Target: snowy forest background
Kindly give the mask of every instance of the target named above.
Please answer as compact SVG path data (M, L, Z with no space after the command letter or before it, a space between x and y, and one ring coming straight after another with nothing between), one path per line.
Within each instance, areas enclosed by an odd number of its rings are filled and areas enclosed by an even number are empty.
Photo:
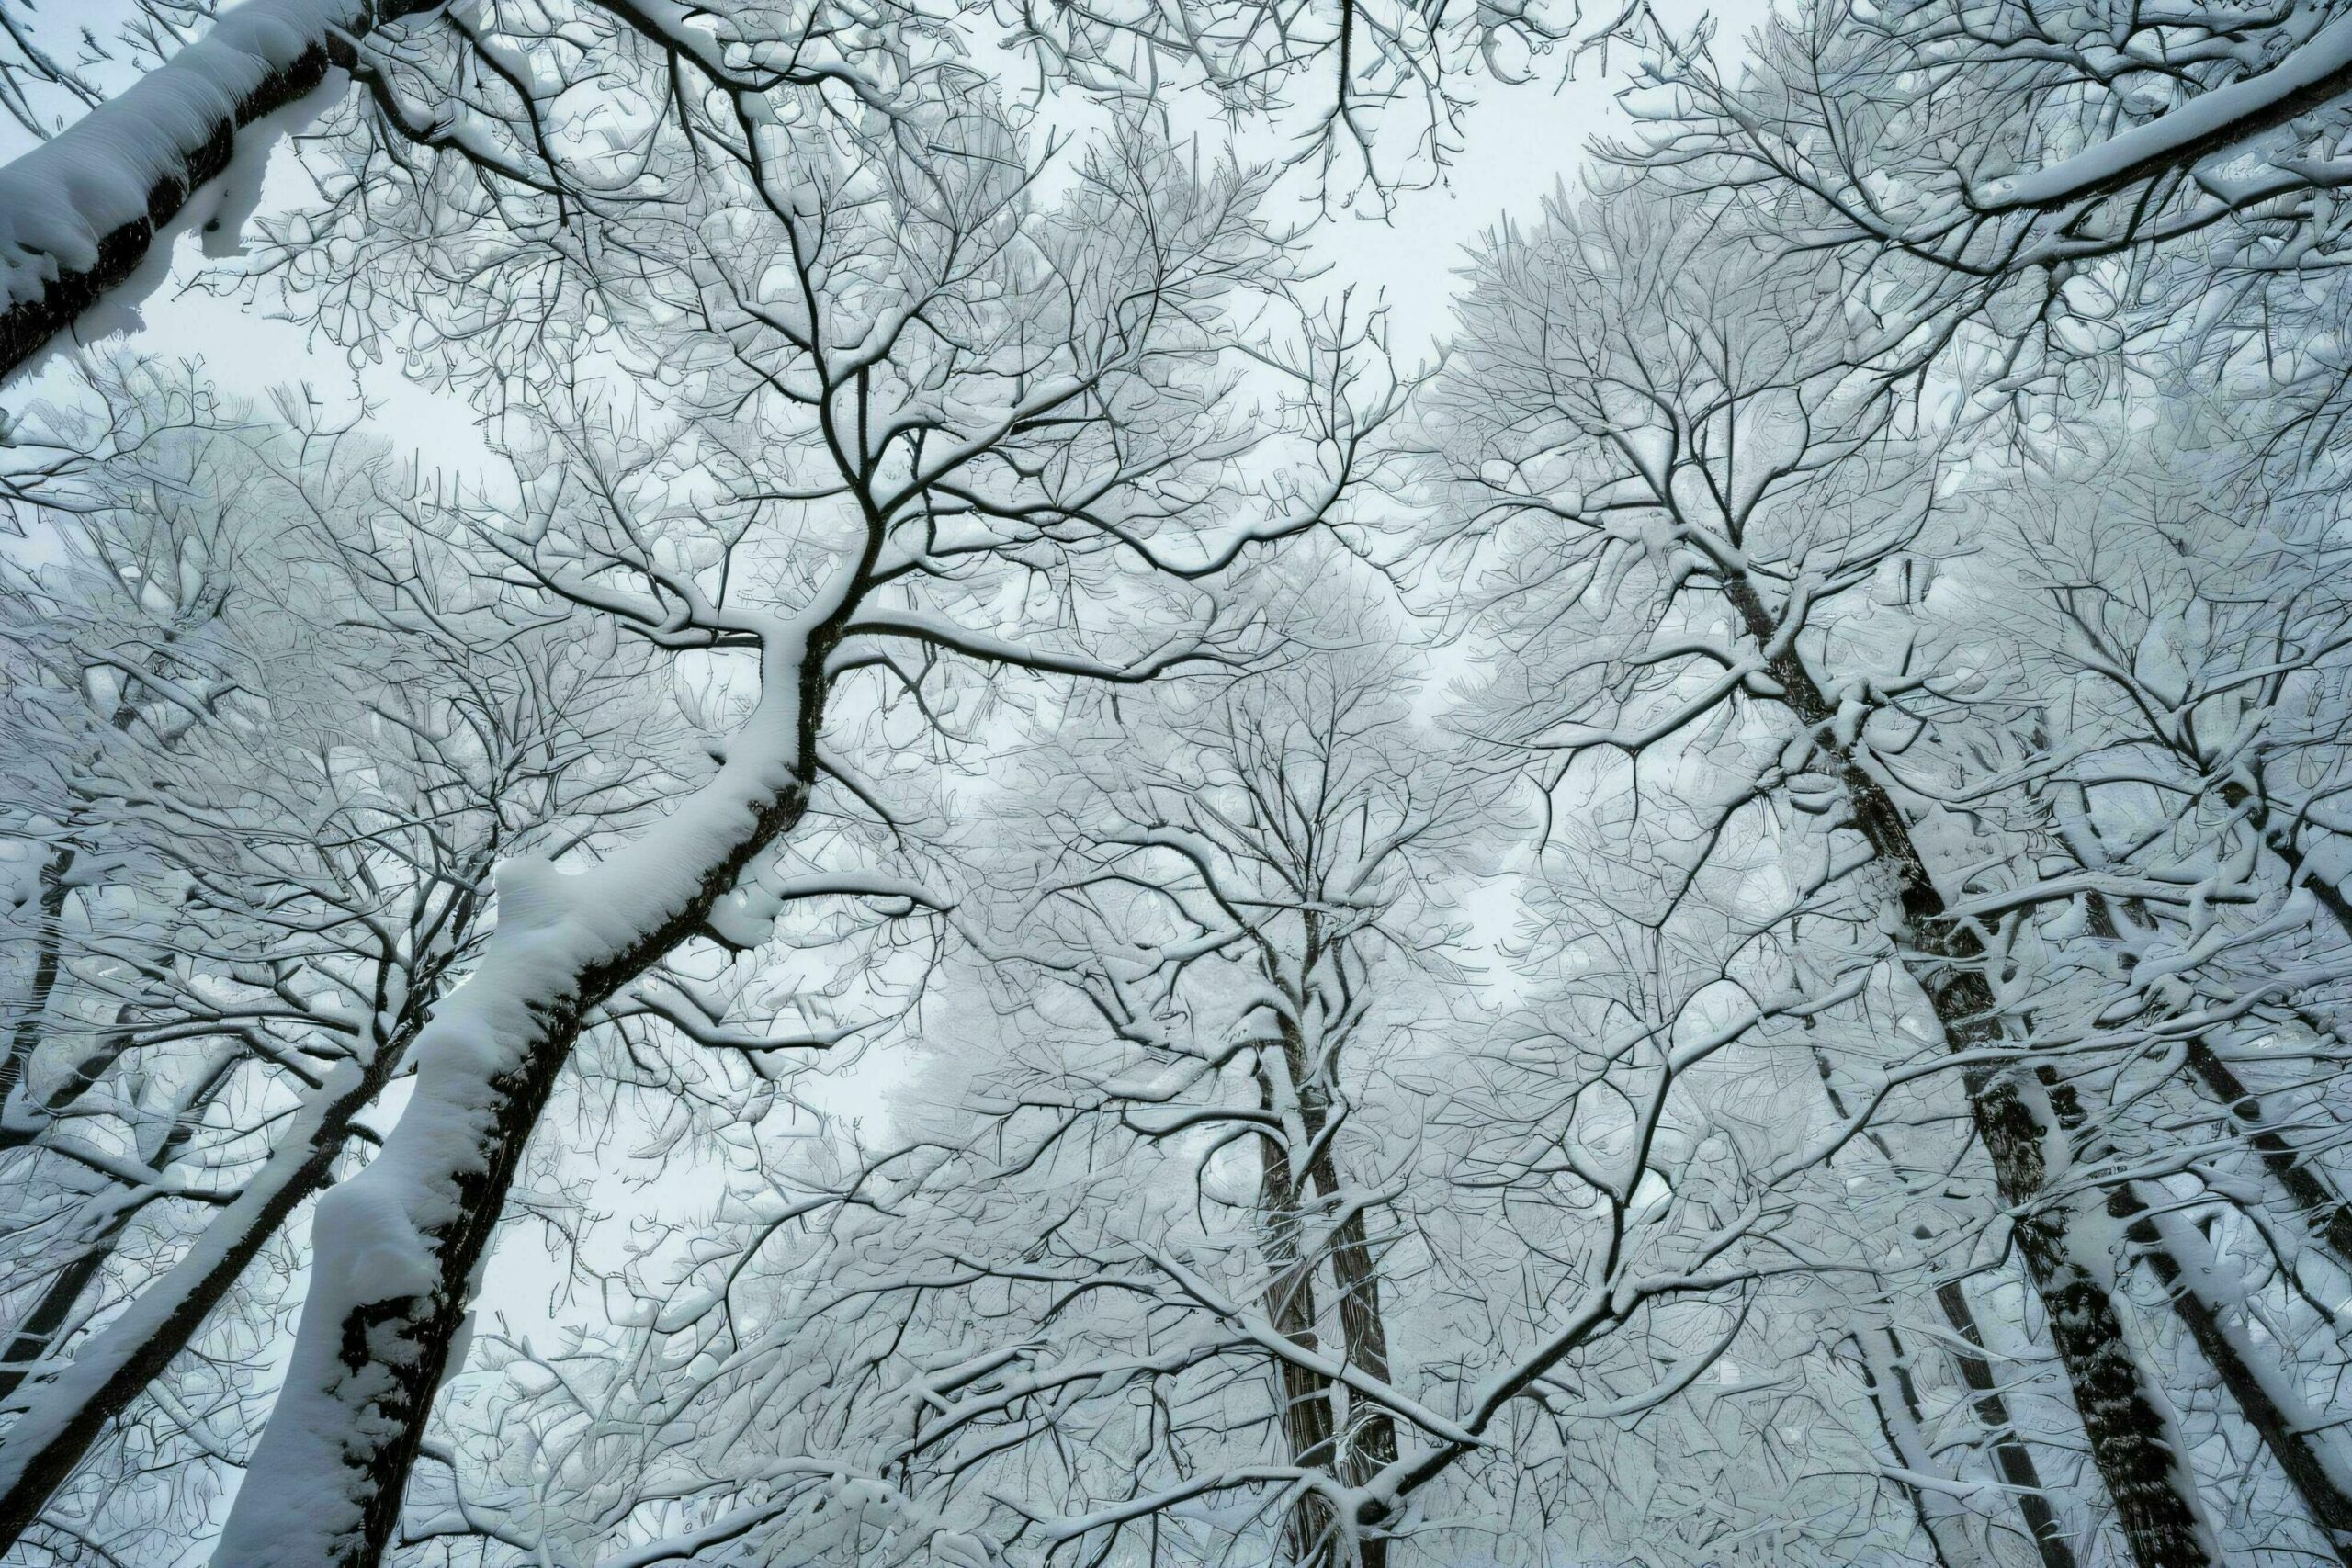
M2352 1564L2352 529L2344 421L2352 412L2352 7L2332 0L1790 0L1730 15L1523 0L254 0L0 1L0 1557L11 1564L1467 1568Z

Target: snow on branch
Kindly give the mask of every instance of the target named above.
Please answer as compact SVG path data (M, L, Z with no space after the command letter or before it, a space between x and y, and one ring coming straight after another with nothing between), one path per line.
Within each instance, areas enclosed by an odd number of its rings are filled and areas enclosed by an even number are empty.
M1989 213L2055 208L2114 192L2139 180L2172 171L2185 171L2208 155L2240 143L2352 92L2352 17L2327 25L2269 70L2203 94L2167 113L2122 131L2083 152L2035 171L1987 182L1972 204Z
M131 87L0 170L0 376L14 370L133 272L198 188L229 169L238 130L297 101L322 85L331 66L350 63L353 38L400 17L429 8L425 0L246 0L225 15L210 32Z

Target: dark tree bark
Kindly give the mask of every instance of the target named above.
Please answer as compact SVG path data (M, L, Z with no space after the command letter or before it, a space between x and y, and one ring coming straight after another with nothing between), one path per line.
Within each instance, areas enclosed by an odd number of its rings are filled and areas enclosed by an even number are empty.
M23 1009L10 1033L6 1055L0 1059L0 1148L28 1142L30 1131L12 1124L5 1119L26 1079L32 1058L40 1045L51 999L62 968L63 911L72 887L72 874L78 852L70 843L55 849L40 872L34 961Z
M323 1187L348 1140L356 1116L379 1097L402 1053L387 1042L371 1063L315 1111L296 1152L269 1165L208 1228L196 1254L145 1292L130 1311L108 1325L53 1381L28 1384L28 1410L0 1440L0 1552L17 1540L109 1424L187 1345L243 1271L302 1202Z
M2255 1150L2265 1171L2285 1193L2309 1234L2347 1269L2352 1269L2352 1211L2326 1174L2308 1159L2269 1115L2259 1097L2235 1072L2203 1033L2189 1036L2185 1054L2191 1072L2231 1117L2238 1130ZM2352 908L2330 885L2307 877L2303 859L2290 835L2264 836L2287 866L2290 875L2313 891L2352 938ZM2120 943L2121 931L2109 899L2094 893L2087 900L2088 925L2093 935L2103 942ZM2251 797L2241 784L2231 784L2224 790L2238 792L2233 805L2243 808ZM2262 829L2267 810L2264 807L2255 825Z
M2247 820L2267 845L2285 864L2293 882L2308 890L2348 937L2352 937L2352 900L2339 886L2314 873L2291 825L2278 822L2268 801L2235 779L2225 780L2221 786L2222 798L2232 809L2245 811Z
M1347 1359L1380 1382L1388 1382L1391 1371L1378 1271L1363 1206L1351 1206L1334 1227L1329 1249ZM1309 1181L1320 1204L1343 1203L1343 1187L1328 1135L1331 1103L1326 1076L1330 1064L1309 1064L1295 1029L1286 1028L1284 1044L1298 1093L1301 1122L1315 1154L1308 1167ZM1351 1436L1338 1465L1339 1479L1347 1485L1359 1485L1395 1461L1398 1450L1394 1418L1386 1409L1372 1402L1350 1400ZM1388 1559L1386 1536L1374 1533L1360 1540L1356 1557L1361 1568L1385 1568Z
M1961 1281L1948 1279L1939 1282L1933 1294L1954 1337L1971 1349L1952 1354L1962 1378L1974 1396L1974 1405L2002 1478L2015 1494L2017 1506L2044 1568L2077 1568L2076 1558L2055 1517L2031 1452L2016 1426L1985 1355L1982 1332ZM1833 1112L1842 1120L1851 1116L1843 1091L1837 1085L1828 1055L1817 1049L1813 1053L1817 1073ZM1912 1425L1918 1423L1918 1406L1905 1359L1895 1361L1901 1371L1899 1393ZM1873 1127L1865 1134L1891 1170L1903 1168L1884 1136ZM1881 1427L1899 1456L1902 1450L1896 1421L1899 1412L1881 1407ZM1934 1540L1928 1506L1916 1487L1910 1490L1923 1527ZM1935 1234L1923 1224L1913 1233L1921 1242L1932 1242ZM1889 1397L1871 1380L1874 1400Z
M1264 1293L1265 1306L1273 1327L1304 1351L1320 1351L1313 1259L1302 1252L1301 1192L1286 1150L1277 1141L1263 1139L1259 1201L1266 1228L1266 1252L1272 1270ZM1309 1368L1283 1359L1278 1369L1282 1424L1291 1463L1304 1470L1332 1471L1336 1459L1336 1415L1331 1380ZM1337 1529L1327 1498L1309 1492L1299 1497L1283 1520L1282 1541L1285 1565L1327 1562ZM1272 1108L1272 1086L1261 1076L1261 1104Z
M1987 1156L2030 1280L2041 1300L2098 1469L2108 1488L2117 1522L2141 1568L2217 1568L2213 1546L2199 1508L2188 1459L2176 1445L2172 1424L2096 1262L2075 1255L2070 1213L2053 1190L2047 1161L2056 1126L2039 1081L2017 1069L1998 1070L1980 1059L1961 1071L1973 1122ZM1881 783L1834 739L1837 712L1752 581L1739 571L1724 570L1722 587L1749 637L1768 651L1767 670L1780 688L1778 698L1806 728L1815 745L1832 763L1848 800L1850 822L1892 885L1891 902L1899 919L1905 966L1929 1003L1952 1054L1983 1059L2008 1054L2008 1041L1984 964L1986 951L1972 928L1953 919L1915 842L1908 819Z
M1932 1460L1919 1439L1923 1415L1905 1344L1893 1327L1876 1326L1855 1330L1850 1340L1889 1454L1898 1467L1913 1472L1929 1469ZM1947 1497L1939 1508L1929 1489L1906 1480L1897 1483L1909 1501L1918 1528L1940 1568L1978 1568L1982 1559L1965 1538L1952 1539L1966 1521Z
M128 1231L139 1206L124 1202L108 1210L104 1222L51 1276L0 1350L0 1404L5 1404L37 1362L58 1344L74 1318L74 1309ZM180 1156L197 1129L204 1111L228 1081L235 1063L223 1058L184 1101L162 1138L140 1153L142 1162L153 1170L166 1170Z
M2265 1169L2289 1199L2312 1235L2328 1249L2343 1266L2352 1269L2352 1211L2322 1171L2306 1159L2267 1112L2260 1097L2249 1088L2201 1034L2188 1041L2188 1064L2211 1093L2224 1107L2257 1155Z
M590 1015L605 998L706 926L719 899L732 889L753 857L795 827L806 813L814 763L817 694L811 692L804 740L804 767L791 784L765 798L743 802L745 825L703 869L693 892L661 923L577 971L571 985L533 1010L531 1032L519 1052L520 1066L489 1080L477 1146L479 1163L456 1177L457 1201L451 1219L423 1233L436 1275L431 1290L357 1310L342 1322L336 1375L359 1390L369 1418L368 1448L344 1455L344 1462L371 1475L360 1532L329 1568L378 1568L396 1530L409 1477L421 1450L432 1402L448 1371L447 1358L469 1308L473 1282L505 1210L506 1199L528 1140ZM233 1540L224 1540L222 1562L232 1562Z
M2215 1300L2201 1283L2203 1273L2186 1265L2165 1236L2157 1215L2138 1182L2122 1181L2106 1190L2107 1213L2124 1224L2126 1240L2164 1289L2177 1316L2284 1473L2340 1561L2352 1564L2352 1498L2339 1486L2308 1418L2290 1413L2284 1403L2296 1397L2248 1358L2249 1346L2227 1328L2227 1305ZM2083 1158L2102 1159L2114 1156L2113 1145L2093 1123L2075 1089L2046 1066L2039 1071L2059 1125Z
M2164 1289L2177 1316L2282 1471L2340 1561L2352 1563L2352 1502L2319 1446L2326 1439L2308 1414L2285 1407L2300 1398L2251 1359L2252 1346L2228 1329L2229 1308L2203 1287L2203 1271L2185 1265L2164 1235L2159 1219L2139 1182L2124 1181L2107 1190L2106 1207L2110 1216L2124 1223L2126 1239ZM2352 1237L2352 1224L2326 1181L2263 1119L2259 1104L2201 1034L2191 1039L2187 1055L2192 1069L2233 1114L2267 1168L2291 1197L2315 1237L2345 1258L2335 1230ZM2046 1066L2038 1071L2062 1128L2082 1158L2107 1159L2116 1155L2112 1142L2094 1124L2076 1089ZM2088 925L2094 937L2112 944L2121 935L2108 899L2095 896L2089 900Z

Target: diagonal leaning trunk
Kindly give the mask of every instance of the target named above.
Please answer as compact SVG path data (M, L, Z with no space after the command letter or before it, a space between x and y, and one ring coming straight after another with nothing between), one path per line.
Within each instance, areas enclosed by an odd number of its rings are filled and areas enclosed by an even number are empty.
M387 1042L364 1061L346 1063L310 1099L266 1164L247 1180L238 1198L209 1223L192 1251L162 1278L149 1285L120 1315L82 1343L65 1368L17 1392L24 1411L0 1438L0 1551L19 1538L119 1413L139 1395L190 1341L246 1268L302 1202L323 1185L346 1145L355 1118L378 1099L402 1055L398 1043Z
M2262 1101L2201 1034L2189 1040L2186 1053L2189 1067L2227 1111L2239 1130L2255 1149L2265 1170L2288 1197L2309 1233L2333 1254L2339 1265L2352 1269L2352 1211L2324 1171L2313 1165L2271 1119Z
M6 1391L23 1412L0 1438L0 1552L19 1538L113 1420L185 1349L249 1265L306 1200L324 1187L346 1146L356 1117L375 1102L406 1056L423 1024L425 1009L473 918L477 895L469 887L458 889L419 935L436 953L412 976L411 998L391 1034L342 1066L309 1099L275 1150L179 1262L144 1288L126 1310L77 1346L70 1363L54 1373L28 1378L16 1359L48 1343L28 1346L28 1336L46 1336L63 1322L86 1280L72 1267L45 1292L32 1317L19 1325L8 1351ZM109 1242L93 1242L91 1274Z
M2126 1224L2125 1236L2165 1289L2177 1316L2301 1499L2312 1520L2341 1562L2352 1564L2352 1480L2325 1416L2312 1410L2286 1378L2233 1325L2230 1306L2209 1288L2210 1269L2201 1264L2202 1241L2173 1216L2155 1212L2133 1182L2112 1188L2106 1201L2109 1214Z
M269 1482L241 1490L213 1562L224 1568L376 1568L396 1527L403 1493L523 1150L581 1032L600 1002L702 927L754 858L795 827L808 810L824 689L824 666L846 610L836 604L833 618L776 626L763 635L761 694L716 776L682 800L671 817L586 873L568 876L541 860L509 861L498 869L499 919L475 971L444 999L416 1043L416 1089L398 1125L368 1168L320 1201L311 1286L286 1382L247 1472Z
M2219 1550L2199 1507L2192 1472L2167 1405L2125 1332L2107 1272L2109 1260L2078 1248L2075 1238L2085 1216L2053 1194L2049 1160L2061 1135L2039 1082L2030 1075L1972 1063L1961 1073L1973 1121L1989 1160L2028 1273L2047 1314L2053 1346L2066 1372L2097 1468L2107 1486L2118 1523L2140 1568L2218 1568ZM1871 847L1875 865L1889 878L1905 969L1927 999L1954 1055L1997 1054L2007 1043L1996 997L1982 967L1986 953L1972 929L1951 919L1918 851L1908 820L1883 787L1835 738L1837 713L1751 581L1736 569L1724 571L1723 591L1750 637L1767 651L1767 670L1781 689L1778 696L1836 767L1856 829Z
M2270 804L2237 779L2227 779L2220 786L2223 802L2233 810L2242 810L2267 847L2286 865L2290 878L2308 891L2348 937L2352 937L2352 897L2340 886L2312 867L2290 824L2280 823L2274 817Z
M2028 1083L2014 1072L1998 1080L1975 1068L1964 1075L1975 1120L2015 1221L2021 1253L2042 1297L2100 1468L2142 1565L2212 1561L2210 1540L2199 1523L2185 1456L2175 1452L2171 1463L2179 1509L2165 1503L2151 1454L2130 1451L2170 1432L2153 1424L2162 1407L2121 1336L2121 1324L2101 1274L2106 1260L2074 1254L2071 1225L2042 1208L2051 1152L2071 1158L2087 1120L2071 1090L2044 1067ZM1994 998L1981 970L1984 950L1971 930L1949 919L1902 813L1882 785L1831 738L1835 711L1792 646L1779 646L1768 663L1786 705L1808 728L1819 748L1837 761L1859 828L1895 882L1911 972L1957 1051L2000 1043ZM2352 1564L2352 1480L2298 1395L2229 1330L2226 1310L2179 1259L2136 1188L2128 1183L2107 1195L2105 1206L2167 1291L2176 1313L2301 1498L2312 1521L2340 1560ZM2108 1442L2124 1450L2114 1458L2135 1461L2124 1472L2162 1529L2148 1541L2151 1551L2205 1554L2151 1558L2143 1548L2109 1461ZM2097 1333L2112 1347L2087 1386L2066 1343L2094 1323L2081 1316L2061 1321L2062 1301L2077 1313L2105 1314ZM1752 583L1734 575L1725 589L1754 637L1772 649L1777 627ZM2098 1431L2109 1404L2085 1404L2086 1393L2132 1408L2134 1424L2148 1422L2139 1444ZM2180 1531L2181 1521L2199 1526L2193 1543Z
M2233 1330L2231 1304L2217 1296L2209 1282L2211 1272L2198 1260L2203 1243L2185 1234L2176 1219L2153 1206L2141 1183L2126 1180L2108 1190L2105 1204L2108 1214L2123 1224L2125 1238L2163 1287L2179 1321L2282 1471L2339 1561L2352 1564L2352 1486L2340 1453L2329 1439L2329 1425L2242 1335ZM2091 1159L2113 1154L2113 1145L2093 1126L2075 1089L2046 1066L2038 1072L2063 1133Z
M2352 1208L2324 1171L2308 1159L2268 1117L2262 1103L2203 1035L2195 1036L2188 1044L2188 1063L2209 1091L2223 1105L2256 1150L2265 1169L2293 1202L2308 1231L2346 1268L2352 1268ZM2290 880L2309 892L2348 938L2352 938L2352 902L2340 887L2314 871L2291 830L2275 821L2268 805L2236 780L2229 780L2221 788L2226 805L2247 812L2249 822L2286 868ZM2117 933L2112 916L2101 901L2092 902L2094 930L2111 938Z
M1995 1437L1995 1458L2006 1483L2016 1491L2018 1508L2045 1568L2076 1568L2075 1554L2056 1517L2031 1453L2013 1421L1993 1370L1981 1328L1961 1281L1948 1279L1939 1282L1935 1292L1947 1320L1969 1349L1953 1357L1973 1397L1979 1419Z
M2252 1145L2264 1170L2287 1196L2308 1234L2344 1267L2352 1269L2352 1211L2328 1174L2310 1160L2271 1117L2259 1095L2244 1081L2203 1032L2188 1036L2184 1050L2190 1071L2230 1116L2241 1135ZM2274 834L2267 827L2267 808L2256 803L2255 825L2287 867L2290 877L2310 888L2352 938L2352 908L2337 894L2332 901L2323 892L2334 892L2330 885L2308 875L2306 863L2290 837ZM2086 900L2087 923L2093 938L2120 948L2122 931L2109 899L2095 891ZM2244 808L2251 798L2242 784L2230 784L2223 791L2235 807ZM2089 869L2090 862L2069 840L2064 842L2075 862Z
M0 1348L0 1404L4 1404L36 1365L65 1338L77 1305L128 1233L140 1205L125 1202L107 1211L102 1222L81 1243L78 1250L55 1271ZM167 1170L185 1150L207 1108L226 1086L235 1064L232 1056L220 1057L177 1110L163 1136L140 1152L140 1161L153 1170Z
M2352 1562L2352 1472L2329 1422L2312 1409L2255 1345L2232 1327L2235 1311L2211 1285L2211 1270L2195 1260L2205 1245L2152 1202L2140 1182L2124 1181L2108 1190L2108 1214L2125 1225L2125 1237L2164 1290L2179 1321L2282 1471L2340 1562ZM2258 1102L2201 1034L2190 1038L2186 1055L2192 1069L2230 1111L2270 1174L2293 1200L2314 1238L2342 1258L2351 1223L2328 1179L2266 1121ZM2046 1066L2039 1071L2062 1129L2086 1158L2112 1156L2113 1145L2091 1122L2076 1090ZM2112 945L2121 939L2112 908L2096 894L2087 902L2091 935Z

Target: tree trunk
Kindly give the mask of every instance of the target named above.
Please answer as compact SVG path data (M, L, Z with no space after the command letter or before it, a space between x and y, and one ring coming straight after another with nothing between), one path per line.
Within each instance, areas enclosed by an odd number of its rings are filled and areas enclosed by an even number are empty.
M62 966L62 913L71 887L71 874L78 853L71 844L55 849L40 872L34 961L23 1009L11 1031L6 1056L0 1059L0 1148L28 1143L34 1123L17 1124L14 1114L17 1097L24 1089L32 1058L39 1047L49 1006Z
M1948 1322L1971 1352L1954 1355L1963 1380L1973 1394L1978 1419L1994 1437L1994 1453L2005 1482L2017 1493L2018 1508L2045 1568L2076 1568L2076 1558L2056 1518L2030 1450L2017 1429L1994 1373L1980 1326L1961 1280L1946 1280L1938 1284L1935 1294ZM1922 1226L1920 1239L1928 1239Z
M368 1168L322 1198L314 1221L311 1290L285 1382L248 1471L270 1484L240 1490L214 1561L223 1568L377 1568L396 1527L405 1486L525 1146L580 1033L603 1000L699 931L754 860L803 818L815 773L826 664L853 594L830 620L780 626L763 635L761 694L713 778L679 802L672 816L584 873L567 875L541 860L511 860L500 865L498 922L473 973L442 1000L416 1043L416 1089L398 1125Z
M1892 1327L1881 1325L1856 1330L1850 1338L1890 1456L1900 1469L1917 1474L1932 1473L1936 1468L1921 1430L1922 1414L1903 1342ZM1919 1529L1941 1568L1985 1568L1984 1556L1967 1532L1968 1514L1950 1497L1906 1479L1899 1483L1911 1503Z
M2352 1270L2352 1212L2324 1173L2311 1164L2269 1119L2261 1101L2201 1034L2191 1038L2188 1046L2188 1063L2211 1093L2222 1104L2256 1151L2266 1171L2287 1195L2310 1234L2334 1255L2339 1264Z
M2192 1472L2166 1404L2126 1336L2100 1258L2077 1256L2068 1206L2052 1199L2048 1163L2056 1129L2039 1084L2029 1075L1973 1063L1961 1072L1970 1111L2068 1379L2097 1468L2107 1485L2117 1520L2140 1568L2215 1568L2219 1554L2196 1498ZM2005 1054L2007 1040L1975 932L1951 918L1913 840L1909 822L1882 784L1834 738L1837 714L1751 581L1738 572L1725 572L1723 591L1766 656L1781 703L1805 726L1814 745L1836 763L1854 825L1894 885L1892 900L1904 941L1903 963L1934 1011L1950 1051L1963 1055Z
M1319 1351L1312 1259L1302 1256L1300 1195L1287 1149L1262 1139L1260 1204L1267 1233L1267 1255L1272 1270L1263 1298L1273 1328L1305 1350ZM1283 1359L1278 1364L1282 1424L1291 1462L1301 1469L1331 1472L1336 1461L1336 1424L1331 1381L1306 1367ZM1338 1530L1326 1497L1310 1491L1298 1497L1283 1523L1283 1561L1287 1566L1329 1562ZM1261 1077L1261 1103L1271 1110L1275 1103L1275 1087Z
M2306 888L2336 922L2347 937L2352 937L2352 900L2339 886L2312 872L2305 855L2291 829L2275 822L2267 801L2233 778L2223 782L2220 789L2224 803L2234 810L2246 810L2248 820L2264 842L2287 866L2290 879ZM2193 758L2201 766L2211 765Z
M2176 1314L2285 1475L2341 1562L2352 1563L2352 1494L2347 1494L2345 1467L2325 1441L2326 1426L2275 1371L2259 1364L2254 1348L2230 1327L2228 1309L2204 1285L2207 1270L2182 1261L2179 1235L2150 1204L2137 1181L2123 1181L2106 1190L2106 1213L2125 1224L2125 1237L2165 1290ZM2075 1090L2045 1067L2039 1072L2061 1129L2091 1159L2106 1157L2115 1150L2093 1125Z
M2288 1479L2339 1561L2352 1564L2352 1480L2330 1439L2330 1427L2306 1407L2299 1393L2258 1360L2259 1351L2230 1328L2228 1304L2215 1300L2203 1283L2207 1271L2181 1261L2176 1229L2153 1210L2139 1183L2125 1180L2107 1191L2107 1212L2126 1225L2126 1238L2163 1287L2179 1320ZM2267 1169L2288 1190L2315 1237L2334 1249L2340 1238L2330 1231L2341 1220L2346 1238L2352 1238L2352 1224L2327 1183L2276 1131L2264 1124L2258 1104L2202 1035L2191 1038L2187 1054L2192 1068L2245 1129ZM2039 1071L2062 1128L2084 1157L2108 1158L2114 1147L2094 1126L2075 1089L2046 1066ZM2088 925L2094 936L2113 944L2121 937L2107 899L2095 894L2088 902Z
M17 1540L118 1414L184 1349L245 1269L302 1201L322 1187L348 1138L355 1117L378 1098L403 1054L397 1043L386 1043L365 1063L349 1063L314 1093L286 1138L232 1204L215 1217L186 1257L82 1346L71 1362L52 1376L28 1380L19 1394L30 1393L24 1412L0 1438L0 1552Z
M2186 1237L2150 1209L2134 1184L2126 1182L2109 1190L2108 1212L2129 1224L2125 1235L2166 1291L2176 1313L2305 1505L2314 1523L2340 1562L2352 1565L2352 1485L2340 1456L2326 1440L2332 1424L2308 1408L2301 1395L2275 1369L2262 1364L2253 1345L2231 1327L2226 1304L2216 1301L2204 1285L2207 1269L2183 1261Z
M1347 1359L1384 1383L1390 1380L1391 1370L1378 1272L1363 1207L1351 1207L1333 1228L1329 1247ZM1285 1062L1297 1100L1299 1117L1312 1153L1306 1170L1317 1199L1326 1206L1344 1201L1344 1189L1328 1133L1331 1100L1328 1077L1336 1064L1310 1062L1296 1023L1286 1019L1282 1026ZM1358 1486L1396 1461L1398 1448L1393 1415L1376 1403L1350 1398L1351 1435L1337 1466L1338 1478L1346 1485ZM1355 1560L1363 1568L1387 1568L1387 1537L1376 1533L1358 1539Z
M380 1095L422 1031L429 1006L471 932L480 900L476 887L458 885L435 915L412 931L417 966L407 981L393 1032L364 1059L348 1064L312 1093L288 1136L173 1269L143 1290L127 1309L80 1347L71 1364L50 1376L33 1379L19 1358L43 1349L103 1259L102 1250L62 1271L12 1338L0 1370L0 1395L32 1384L25 1413L0 1438L0 1553L24 1532L109 1423L185 1348L255 1256L304 1201L325 1187L358 1114ZM193 1131L185 1118L174 1136ZM48 1337L28 1352L31 1337Z
M0 1350L0 1403L5 1403L37 1363L62 1342L76 1305L127 1233L137 1208L126 1203L110 1208L98 1233L85 1239L79 1251L55 1272ZM181 1105L164 1137L152 1148L141 1151L141 1162L155 1171L166 1171L185 1149L205 1108L226 1084L235 1063L224 1056Z
M2258 1156L2264 1169L2288 1197L2309 1234L2333 1255L2339 1264L2352 1270L2352 1213L2325 1173L2309 1162L2270 1119L2260 1100L2201 1033L2189 1037L2185 1050L2190 1069L2230 1115ZM2087 900L2088 925L2094 936L2119 944L2121 933L2109 901L2095 892ZM2283 846L2276 845L2292 877L2303 874L2301 856L2290 839ZM2341 909L2346 935L2352 937L2352 911L2338 896L2331 909ZM2315 891L2326 885L2306 882ZM2244 786L2233 785L2243 797Z

